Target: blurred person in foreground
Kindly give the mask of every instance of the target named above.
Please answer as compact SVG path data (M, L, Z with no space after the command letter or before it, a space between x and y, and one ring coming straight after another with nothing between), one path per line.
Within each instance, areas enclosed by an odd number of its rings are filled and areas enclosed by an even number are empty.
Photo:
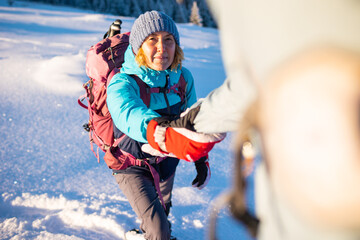
M212 133L235 131L239 129L240 138L250 138L262 157L262 161L256 169L255 178L255 200L256 216L260 221L259 227L253 233L260 239L328 239L360 239L360 54L360 0L321 0L305 1L301 0L287 1L280 0L262 1L225 0L221 2L214 0L207 0L218 22L223 58L227 75L225 82L206 97L201 104L191 109L179 122L199 132ZM241 198L232 198L232 211L241 215L246 207L243 190L241 184L233 192L240 192Z

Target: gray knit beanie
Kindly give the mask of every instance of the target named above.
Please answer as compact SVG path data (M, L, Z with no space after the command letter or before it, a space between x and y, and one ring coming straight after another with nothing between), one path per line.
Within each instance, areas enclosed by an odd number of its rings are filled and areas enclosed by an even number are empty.
M135 54L137 54L142 44L147 37L153 33L161 31L167 32L173 35L176 43L180 46L179 34L175 23L169 16L162 12L154 11L148 11L138 17L135 21L132 27L129 40Z

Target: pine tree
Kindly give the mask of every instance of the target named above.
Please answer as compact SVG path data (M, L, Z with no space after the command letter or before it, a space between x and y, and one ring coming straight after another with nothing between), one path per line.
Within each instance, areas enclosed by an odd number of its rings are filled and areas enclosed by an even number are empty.
M122 6L119 5L119 9L117 10L119 11L118 15L125 16L131 16L131 10L130 6L131 8L130 0L121 0L122 4Z
M174 4L174 0L168 1L170 0L162 0L161 3L162 1L161 5L162 9L158 9L162 11L172 18L174 18L174 11L175 13L177 9L176 9Z
M147 5L148 3L147 8L144 12L146 11L150 11L155 9L157 6L153 0L147 0Z
M174 15L173 17L174 21L180 23L184 23L188 22L186 15L187 16L188 16L187 13L185 6L182 0L181 2L177 0L174 8L177 9L174 11Z
M106 1L100 0L93 0L93 9L98 12L105 12L106 10ZM83 0L82 2L84 2Z
M158 0L154 3L156 4L156 8L157 10L162 12L167 13L166 9L165 8L163 3L161 2L163 1Z
M130 0L130 9L129 16L138 17L141 13L142 15L142 11L139 5L137 0ZM142 2L141 0L140 2Z
M119 16L127 16L129 11L129 4L127 4L125 0L110 0L109 5L109 12L112 14Z
M199 26L203 26L202 20L203 21L200 15L200 12L196 1L194 1L191 9L190 22L194 24Z
M77 1L72 1L72 4L69 4L74 6L76 7L84 9L90 9L92 8L92 4L89 3L85 0L75 0ZM66 4L66 2L62 1L62 4Z
M216 28L217 26L215 21L211 14L210 10L206 2L207 1L199 1L198 7L199 9L200 15L202 18L202 22L203 26L208 27L214 27Z

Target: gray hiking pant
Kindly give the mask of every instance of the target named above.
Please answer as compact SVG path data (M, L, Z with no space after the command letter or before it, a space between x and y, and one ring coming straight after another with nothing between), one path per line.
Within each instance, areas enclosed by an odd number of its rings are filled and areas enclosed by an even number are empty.
M171 194L173 187L175 173L166 180L167 181L160 182L160 188L167 210L167 214L164 210L159 199L154 185L154 181L152 177L138 173L119 173L114 175L119 187L127 198L130 204L141 222L140 228L145 234L145 238L149 240L166 240L170 239L171 233L171 225L167 218L171 204Z

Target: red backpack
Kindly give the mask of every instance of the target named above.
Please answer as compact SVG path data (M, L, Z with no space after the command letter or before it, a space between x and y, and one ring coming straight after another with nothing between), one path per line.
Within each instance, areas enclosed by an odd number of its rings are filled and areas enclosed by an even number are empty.
M89 131L89 136L91 149L99 162L99 148L105 152L112 146L116 146L122 139L114 140L114 131L113 122L106 103L107 92L107 87L112 77L119 72L124 60L124 54L129 44L129 38L130 32L117 35L106 38L94 45L88 50L86 60L86 71L87 75L90 79L83 86L85 89L86 93L78 98L78 104L89 111L89 122L83 125L85 130ZM148 107L150 103L150 93L159 92L161 88L149 88L148 85L135 75L131 75L137 83L140 89L140 97ZM185 98L186 83L182 75L178 83L167 90L178 93L183 102ZM93 148L93 142L98 146L96 154ZM86 98L87 106L83 103Z

